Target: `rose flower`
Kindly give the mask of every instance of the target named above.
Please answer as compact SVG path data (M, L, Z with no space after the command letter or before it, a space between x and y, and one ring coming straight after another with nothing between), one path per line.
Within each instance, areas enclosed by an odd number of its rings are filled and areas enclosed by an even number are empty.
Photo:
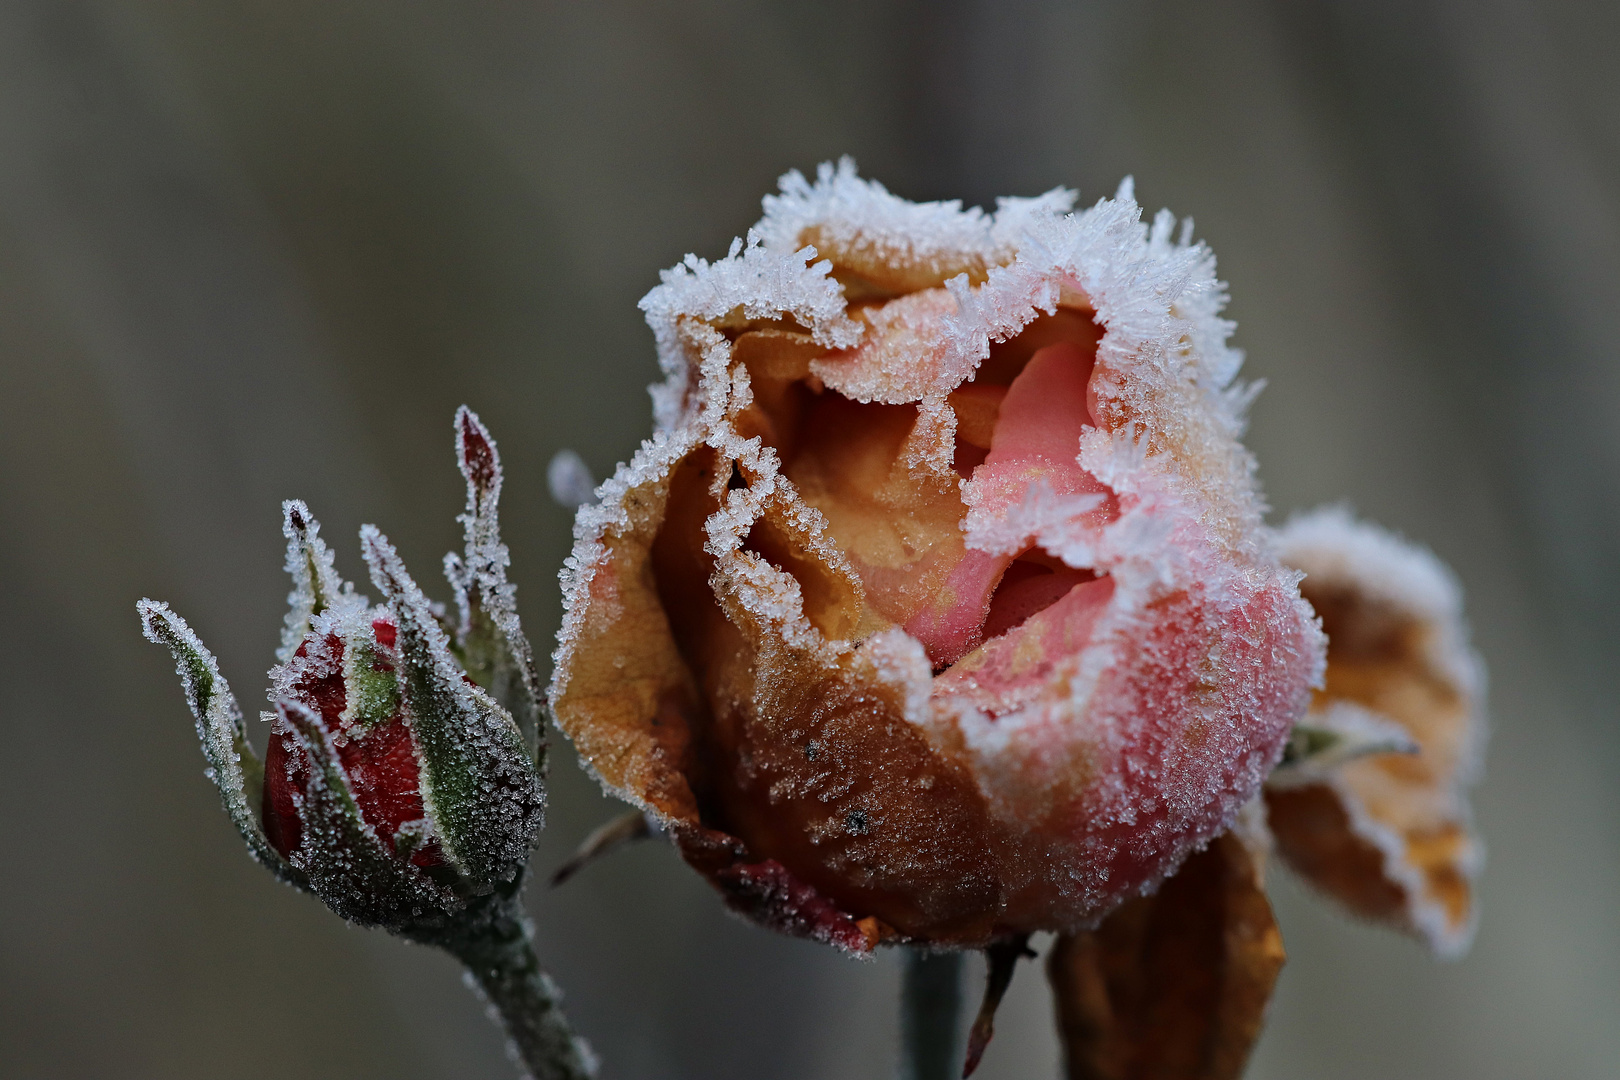
M993 215L947 203L913 205L856 176L848 161L809 182L790 173L756 229L716 264L690 257L642 301L668 378L655 389L656 433L579 514L551 698L558 721L608 788L650 814L735 908L765 924L861 952L886 939L975 948L1041 930L1086 931L1126 899L1148 892L1230 826L1278 762L1323 673L1323 637L1291 571L1278 562L1241 434L1246 401L1210 253L1165 212L1145 227L1127 189L1075 215L1070 192L1001 202Z

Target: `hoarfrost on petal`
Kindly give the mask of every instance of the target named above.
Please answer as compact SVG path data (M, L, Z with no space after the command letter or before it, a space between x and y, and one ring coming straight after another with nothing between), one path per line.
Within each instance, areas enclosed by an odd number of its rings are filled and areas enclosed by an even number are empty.
M307 787L293 796L302 828L301 844L292 854L292 862L307 876L310 889L340 916L363 925L381 925L393 929L420 928L461 908L461 901L384 845L360 812L331 734L311 710L295 701L277 701L277 731L291 737L295 750L309 766Z

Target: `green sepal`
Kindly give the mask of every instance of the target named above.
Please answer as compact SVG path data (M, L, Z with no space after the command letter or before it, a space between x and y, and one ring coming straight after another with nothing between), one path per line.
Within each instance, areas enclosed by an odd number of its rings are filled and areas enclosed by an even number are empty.
M254 858L284 882L305 890L310 888L303 873L282 857L271 845L263 829L261 818L264 782L263 765L248 742L240 708L215 659L186 622L165 603L144 598L136 604L146 639L168 648L174 658L188 704L195 719L198 735L209 766L207 773L220 792L223 805Z
M427 813L447 857L478 893L516 880L525 867L543 816L543 783L514 718L482 688L466 680L450 649L449 641L424 595L405 569L395 550L375 527L367 525L361 529L362 548L374 582L396 617L405 718L411 727L422 764L421 789Z
M544 697L531 646L523 632L516 608L514 585L507 578L510 555L499 534L498 507L503 475L495 442L476 414L464 405L458 409L454 420L457 463L467 485L467 507L458 518L464 529L464 554L446 554L444 571L455 592L460 617L451 643L470 675L510 712L535 756L543 776L545 756Z
M390 852L362 816L330 734L316 715L300 703L285 700L276 702L277 714L309 765L309 780L303 793L294 797L302 829L301 842L291 857L307 877L309 889L342 918L358 924L419 933L448 925L462 908L462 901L451 891L440 886L405 858Z
M345 724L352 723L368 731L390 720L398 713L401 703L400 678L392 669L381 667L373 629L363 623L363 632L344 635L343 677L346 693L346 703L342 718Z

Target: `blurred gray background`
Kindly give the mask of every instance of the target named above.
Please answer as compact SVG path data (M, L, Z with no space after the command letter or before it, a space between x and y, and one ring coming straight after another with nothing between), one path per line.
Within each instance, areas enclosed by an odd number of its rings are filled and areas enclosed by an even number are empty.
M1253 1078L1598 1078L1620 1073L1620 739L1615 724L1620 622L1620 4L1442 0L834 3L275 0L5 0L0 5L0 807L7 866L0 881L0 1077L507 1078L499 1040L446 958L352 928L253 867L217 804L167 656L138 637L134 600L168 598L214 648L246 707L256 708L283 612L278 500L307 498L353 577L359 523L382 525L431 592L440 554L459 542L450 417L466 401L493 427L509 467L504 521L527 625L541 643L555 630L569 518L546 498L543 468L554 450L575 446L602 476L647 433L654 350L634 303L686 251L720 256L782 172L846 153L901 195L978 202L1070 184L1088 204L1134 173L1142 202L1192 216L1218 254L1252 376L1268 379L1250 435L1276 516L1336 499L1431 545L1460 572L1493 681L1494 740L1477 810L1490 850L1481 934L1468 960L1441 966L1408 941L1340 919L1279 872L1274 893L1290 954ZM531 899L544 955L611 1078L887 1078L894 1070L898 958L863 964L735 922L664 846L644 844ZM1022 971L981 1074L989 1080L1056 1076L1044 980ZM559 745L543 869L614 811Z

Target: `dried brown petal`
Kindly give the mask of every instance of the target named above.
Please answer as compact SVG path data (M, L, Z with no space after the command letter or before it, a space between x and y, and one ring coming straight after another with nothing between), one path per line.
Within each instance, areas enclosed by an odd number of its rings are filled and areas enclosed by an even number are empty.
M1093 931L1059 937L1046 966L1054 993L1068 1080L1234 1080L1240 1076L1262 1025L1271 991L1285 958L1282 942L1262 886L1263 854L1231 832L1192 857L1155 895L1126 902Z
M1481 845L1473 833L1466 791L1477 774L1484 739L1482 666L1465 641L1459 592L1450 574L1431 554L1334 509L1294 522L1282 534L1284 561L1307 573L1301 591L1320 614L1329 639L1327 679L1304 723L1333 724L1336 714L1367 715L1396 723L1418 744L1417 754L1373 754L1320 773L1278 774L1268 786L1266 799L1279 853L1305 878L1357 914L1417 934L1442 955L1457 955L1467 949L1475 920L1473 882L1482 864Z

